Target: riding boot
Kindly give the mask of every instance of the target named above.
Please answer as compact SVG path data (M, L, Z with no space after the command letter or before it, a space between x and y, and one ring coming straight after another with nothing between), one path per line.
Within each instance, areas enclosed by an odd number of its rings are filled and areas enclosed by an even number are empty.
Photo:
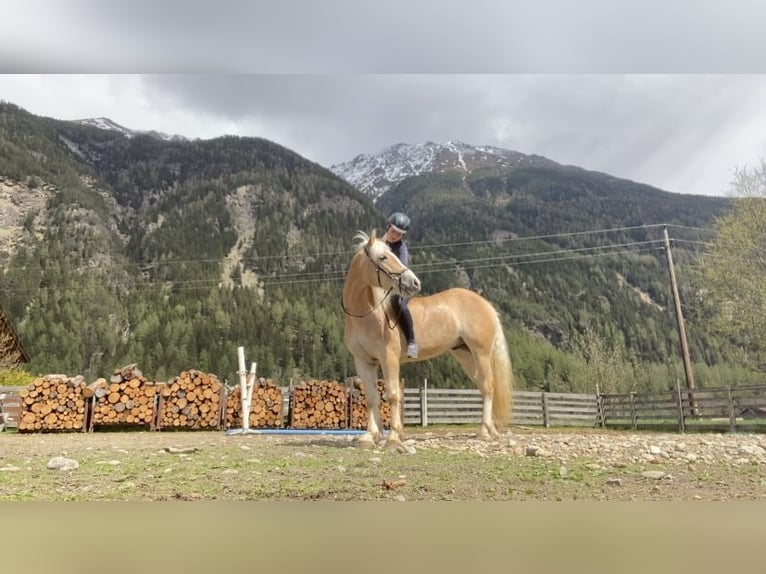
M401 326L406 339L408 343L407 352L407 356L411 358L416 358L418 355L418 347L415 339L413 322L411 314L406 304L403 300L400 305L400 313L399 317Z

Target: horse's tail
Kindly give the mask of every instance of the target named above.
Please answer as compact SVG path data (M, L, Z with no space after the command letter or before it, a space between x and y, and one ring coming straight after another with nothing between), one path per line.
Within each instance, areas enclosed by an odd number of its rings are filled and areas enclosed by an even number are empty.
M506 340L499 316L495 312L495 335L491 358L494 381L493 408L493 418L496 426L501 428L510 422L512 413L512 391L514 383L514 379L510 357Z

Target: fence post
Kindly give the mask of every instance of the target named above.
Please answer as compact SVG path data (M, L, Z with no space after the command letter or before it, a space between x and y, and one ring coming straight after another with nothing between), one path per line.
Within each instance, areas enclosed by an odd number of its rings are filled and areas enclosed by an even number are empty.
M732 394L731 387L727 387L727 394L729 405L730 430L732 433L736 432L736 420Z
M631 425L634 430L637 428L636 412L635 405L635 393L631 391L630 396L630 401L631 421Z
M547 397L547 393L543 391L542 396L542 401L543 419L545 428L549 428L550 426Z
M605 428L605 417L603 405L603 396L598 392L596 396L598 416L600 421L601 428Z
M683 405L682 396L680 386L677 379L677 404L679 420L679 432L684 434L685 430L685 421Z
M421 427L428 427L428 412L427 389L428 387L427 378L424 378L424 383L420 390L420 399L421 421Z

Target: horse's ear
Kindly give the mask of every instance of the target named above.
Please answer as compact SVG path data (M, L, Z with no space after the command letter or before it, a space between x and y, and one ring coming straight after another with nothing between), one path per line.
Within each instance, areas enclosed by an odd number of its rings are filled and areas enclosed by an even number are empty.
M373 229L369 237L368 243L368 247L371 247L375 241L376 239L376 233L377 235L376 229Z

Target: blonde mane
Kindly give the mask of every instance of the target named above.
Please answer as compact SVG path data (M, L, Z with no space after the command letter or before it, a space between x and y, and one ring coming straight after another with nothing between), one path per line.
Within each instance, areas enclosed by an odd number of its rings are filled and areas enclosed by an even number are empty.
M358 251L362 249L365 244L369 241L369 236L365 232L361 231L357 231L355 235L353 236L353 240L355 244L355 249Z

